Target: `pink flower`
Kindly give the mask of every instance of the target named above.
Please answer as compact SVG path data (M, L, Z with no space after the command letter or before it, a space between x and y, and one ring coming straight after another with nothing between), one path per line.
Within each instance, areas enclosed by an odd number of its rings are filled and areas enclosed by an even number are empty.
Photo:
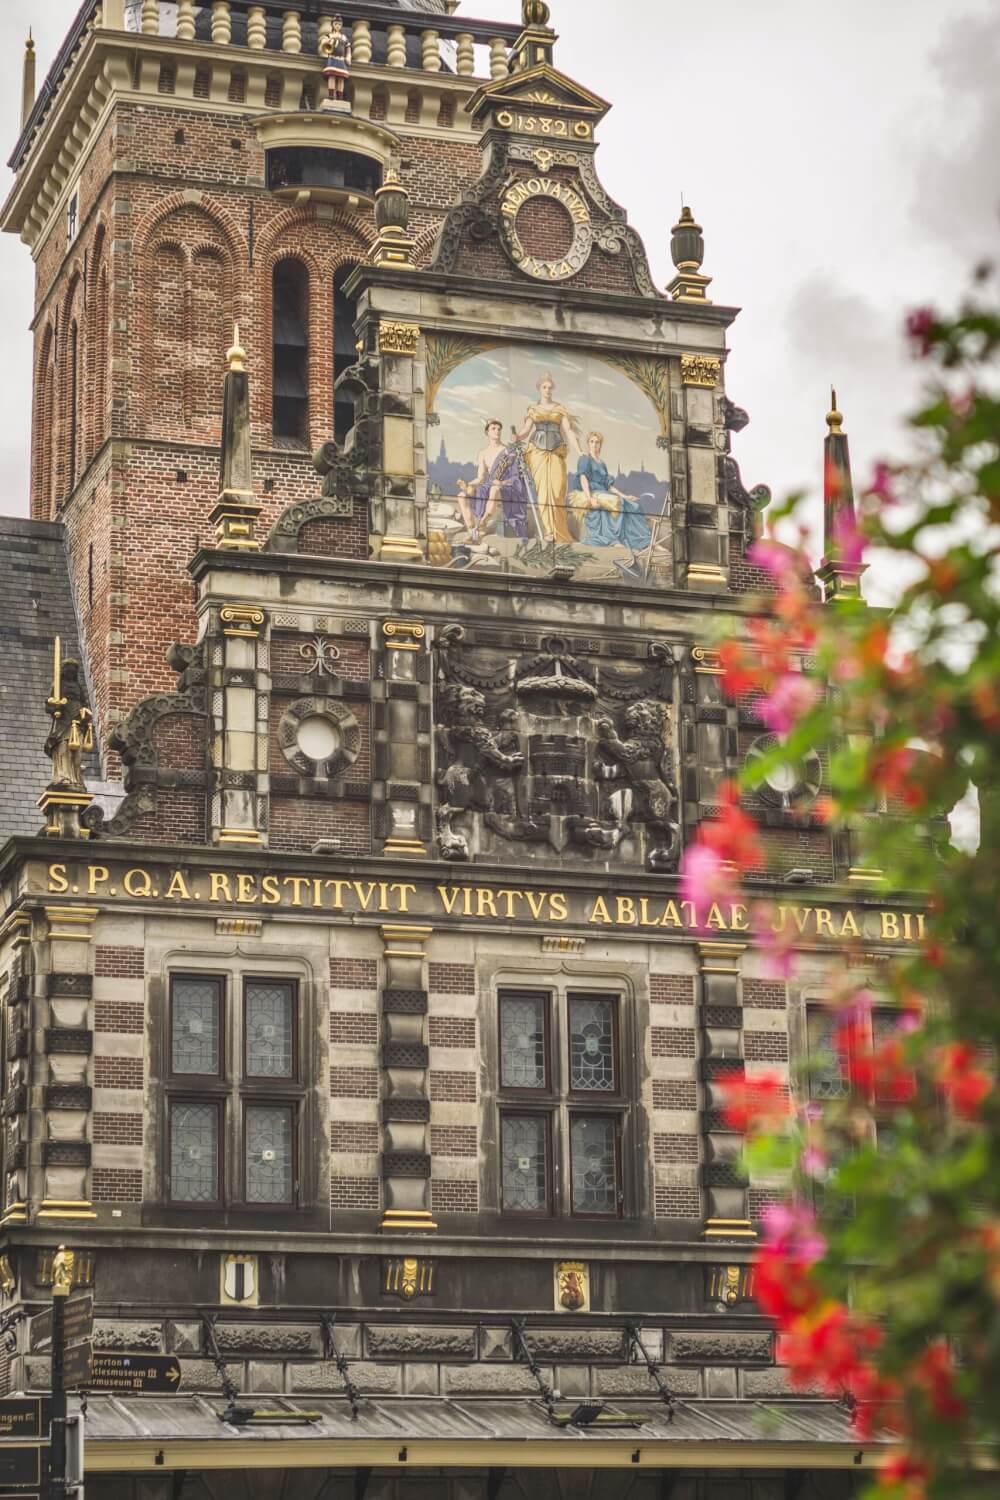
M799 963L794 945L794 934L785 921L776 924L774 906L761 902L754 910L754 921L755 937L761 953L761 976L771 980L786 980L794 974Z
M768 1204L763 1211L764 1243L769 1249L781 1251L785 1256L807 1266L814 1264L823 1258L827 1249L827 1242L817 1228L815 1216L811 1208L800 1200Z
M850 566L856 566L863 561L865 546L865 539L859 530L853 516L840 515L835 522L833 540L836 558Z
M800 1167L805 1174L811 1177L818 1176L825 1172L828 1165L828 1157L817 1147L809 1146L803 1152L800 1158Z
M899 502L894 490L895 471L882 460L876 463L872 479L865 493L881 501L884 506L893 506Z
M754 566L769 572L781 587L787 587L797 583L800 575L802 560L792 549L784 545L768 539L759 539L753 543L746 553L747 560Z
M907 316L905 326L907 335L915 347L917 354L921 357L925 357L930 353L934 343L934 336L938 326L936 314L931 308L924 307L915 310Z
M701 931L701 913L707 913L712 904L738 902L739 894L732 869L713 848L697 842L687 849L681 862L680 877L682 900L691 904L696 915L695 927Z
M817 684L799 672L786 672L781 675L770 692L759 699L758 711L768 728L780 735L788 734L800 719L806 716L816 704L818 693Z

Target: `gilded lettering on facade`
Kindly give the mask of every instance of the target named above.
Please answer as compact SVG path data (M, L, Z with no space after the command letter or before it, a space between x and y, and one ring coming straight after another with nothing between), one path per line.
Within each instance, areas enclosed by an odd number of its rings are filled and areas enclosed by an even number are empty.
M500 219L501 237L508 254L519 268L535 279L546 281L562 281L576 274L586 264L593 246L594 234L589 207L579 193L560 179L545 176L537 176L517 181L509 187L500 202ZM569 248L563 256L548 259L530 254L517 231L517 218L524 205L539 198L557 201L568 213L573 225L573 237Z
M109 865L54 863L44 867L45 894L190 904L321 911L376 916L387 914L481 922L519 922L544 925L565 924L608 929L673 931L695 935L706 931L736 935L751 934L750 910L743 903L713 903L699 912L691 902L667 896L612 895L569 890L354 879L245 870L204 870L192 867L116 868ZM926 932L925 914L893 908L776 904L772 927L808 943L857 939L889 943L920 943Z

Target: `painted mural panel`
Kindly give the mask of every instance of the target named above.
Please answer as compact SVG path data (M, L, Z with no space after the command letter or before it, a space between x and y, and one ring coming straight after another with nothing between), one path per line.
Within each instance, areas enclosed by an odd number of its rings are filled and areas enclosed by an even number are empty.
M428 344L429 557L441 567L547 575L558 568L581 580L656 585L671 582L669 459L663 436L668 418L667 379L663 362L520 345L486 345L469 338L429 337Z

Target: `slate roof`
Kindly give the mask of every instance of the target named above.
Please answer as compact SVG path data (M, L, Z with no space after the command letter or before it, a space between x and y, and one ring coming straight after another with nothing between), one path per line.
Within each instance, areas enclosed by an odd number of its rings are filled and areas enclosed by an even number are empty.
M64 655L79 655L78 635L61 524L0 516L0 845L12 834L38 833L43 819L35 804L50 779L51 765L42 748L50 725L45 703L50 691L54 635L61 635Z

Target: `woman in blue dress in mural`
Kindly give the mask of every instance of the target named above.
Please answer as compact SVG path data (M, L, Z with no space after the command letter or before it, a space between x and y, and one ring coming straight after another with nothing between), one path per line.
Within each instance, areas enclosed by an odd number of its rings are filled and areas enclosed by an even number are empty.
M622 544L637 552L649 547L652 540L651 531L637 501L619 490L612 484L609 470L602 458L604 438L601 433L591 432L588 437L588 453L579 460L577 471L578 488L570 498L571 508L581 521L581 541L591 546L604 547Z

